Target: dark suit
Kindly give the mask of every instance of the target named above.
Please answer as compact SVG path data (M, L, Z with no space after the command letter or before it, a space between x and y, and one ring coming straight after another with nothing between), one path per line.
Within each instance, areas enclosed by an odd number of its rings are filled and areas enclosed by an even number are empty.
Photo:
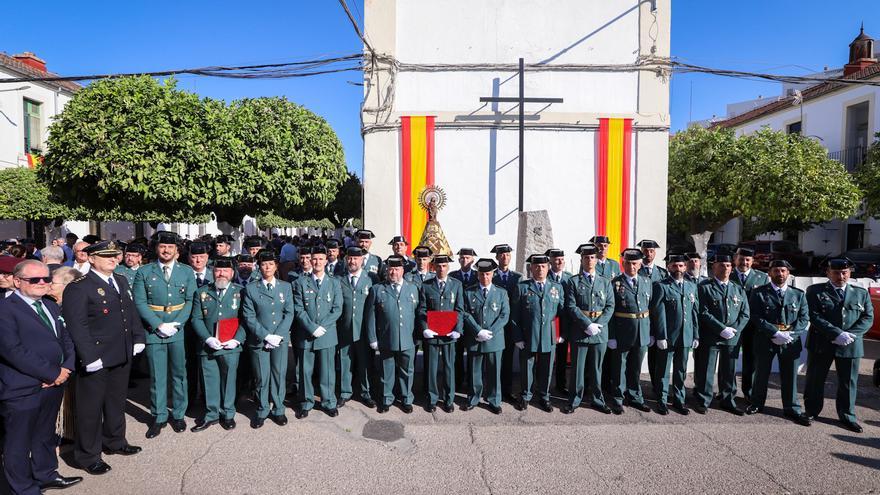
M40 494L39 484L58 478L58 463L55 451L55 425L65 385L42 388L42 384L54 382L63 367L72 370L74 365L74 348L60 315L58 306L47 299L42 299L48 318L52 319L55 330L50 329L33 308L19 296L13 295L0 301L0 411L5 429L4 448L4 471L9 485L15 493Z
M107 283L93 271L86 275L71 282L64 291L63 315L76 349L77 362L80 372L76 382L76 425L77 433L74 452L74 460L82 466L89 466L100 459L102 448L119 449L126 446L124 409L126 400L134 344L146 342L145 332L131 296L131 290L124 275L114 274L113 279L120 292L115 294ZM85 367L99 359L103 362L103 369L90 373L85 372Z
M501 371L500 386L502 397L510 396L513 379L513 365L516 348L513 336L513 328L512 315L510 315L505 330L505 347L501 356ZM516 291L517 285L522 278L522 274L511 270L504 272L496 270L492 283L499 288L505 290L508 294L508 303L513 297L513 293Z

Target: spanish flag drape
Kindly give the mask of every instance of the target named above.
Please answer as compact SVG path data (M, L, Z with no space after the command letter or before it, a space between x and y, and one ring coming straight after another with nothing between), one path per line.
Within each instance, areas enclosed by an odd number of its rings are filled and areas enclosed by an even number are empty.
M419 195L426 185L434 185L434 116L402 116L401 123L401 233L410 244L407 250L409 254L421 238L427 219L427 213L418 204Z
M608 253L610 258L616 259L621 251L629 246L631 194L632 190L631 163L632 119L600 118L597 152L596 189L596 234L609 236L611 243Z

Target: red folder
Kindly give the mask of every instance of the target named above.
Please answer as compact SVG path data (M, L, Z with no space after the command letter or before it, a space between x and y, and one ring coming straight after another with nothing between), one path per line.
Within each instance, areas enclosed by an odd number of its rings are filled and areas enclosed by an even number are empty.
M456 311L437 311L429 310L427 313L427 327L432 330L438 333L439 336L448 336L453 330L454 332L457 323L458 315Z
M559 339L561 335L560 334L560 320L558 316L554 317L553 321L554 335L555 338L554 343L558 342Z
M238 318L227 318L218 321L215 330L215 336L221 343L226 342L234 338L239 326L239 322Z

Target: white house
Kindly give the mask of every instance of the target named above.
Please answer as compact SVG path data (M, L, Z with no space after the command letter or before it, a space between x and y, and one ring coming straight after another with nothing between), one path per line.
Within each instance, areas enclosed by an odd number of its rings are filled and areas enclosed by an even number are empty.
M480 97L519 97L518 58L525 60L524 97L562 98L562 102L525 103L523 211L547 210L552 226L555 245L569 253L604 227L615 243L622 242L612 231L623 232L630 246L643 237L665 241L669 108L669 74L649 62L669 56L671 1L533 0L526 2L451 0L365 0L365 94L362 109L364 144L365 227L375 232L377 254L389 254L388 239L405 231L409 213L418 219L417 206L407 213L407 196L417 194L426 181L424 162L416 163L415 155L429 155L433 183L446 191L448 202L438 217L453 251L469 246L485 257L493 244L508 243L517 248L519 193L519 106L517 101L481 102ZM604 161L622 158L631 165L623 180L629 188L615 206L612 195L620 193L620 177L604 177ZM626 138L602 152L601 141L611 122L627 122ZM427 143L409 143L410 136L427 132ZM423 116L434 122L407 125Z
M714 123L718 127L734 129L738 135L751 133L765 126L778 130L800 134L820 141L829 152L829 156L842 162L851 170L864 159L867 147L874 141L874 135L880 128L880 111L877 106L880 96L880 86L862 85L849 85L833 82L810 85L783 85L781 96L764 104ZM852 217L847 219L835 220L799 234L798 242L804 251L814 251L817 255L836 254L852 249L880 243L880 222L871 218L867 221ZM841 69L825 70L819 77L842 77L855 80L878 80L880 76L880 65L874 55L874 40L862 31L850 45L848 63ZM740 240L740 220L733 220L715 233L715 242L735 243ZM766 238L779 239L780 235Z

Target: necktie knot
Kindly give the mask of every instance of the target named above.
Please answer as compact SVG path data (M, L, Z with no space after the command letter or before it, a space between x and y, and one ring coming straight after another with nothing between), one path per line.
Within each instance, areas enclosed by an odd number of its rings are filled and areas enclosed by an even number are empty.
M164 265L162 269L163 269L163 275L166 282L170 279L170 268L166 265Z
M836 290L839 297L842 299L844 298L844 289L842 288L837 288Z
M272 291L273 289L273 284L271 283L266 284L267 290Z
M482 294L484 298L486 298L488 293L488 288L484 287L483 289L482 287Z
M320 289L321 285L321 279L317 278L315 278L315 282L318 289Z
M357 277L355 276L351 276L351 278L350 282L352 287L354 288L356 285L357 281Z
M446 283L445 281L441 281L440 283L439 281L439 287L441 292L444 292Z

